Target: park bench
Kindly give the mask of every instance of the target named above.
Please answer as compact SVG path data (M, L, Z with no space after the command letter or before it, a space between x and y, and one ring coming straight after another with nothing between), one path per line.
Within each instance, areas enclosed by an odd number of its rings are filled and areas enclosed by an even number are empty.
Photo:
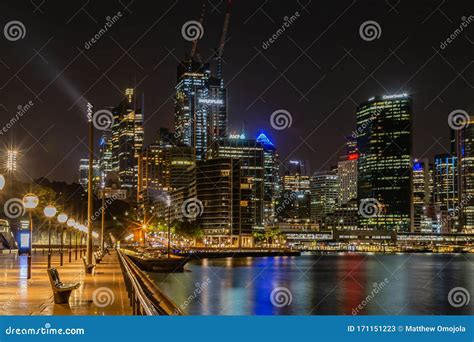
M79 287L80 283L69 284L65 284L60 281L59 273L56 268L50 268L47 270L49 277L54 296L54 304L64 304L68 303L71 292Z
M103 257L102 253L99 251L98 251L94 253L94 257L97 265L98 264L101 262L101 261Z
M86 256L83 256L83 261L85 269L87 274L89 274L93 272L96 265L94 264L89 264L88 265Z

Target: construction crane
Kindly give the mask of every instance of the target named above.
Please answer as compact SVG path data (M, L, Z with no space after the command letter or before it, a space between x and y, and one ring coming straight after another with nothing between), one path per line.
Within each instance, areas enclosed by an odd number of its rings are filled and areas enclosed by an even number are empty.
M202 9L201 16L199 22L201 25L202 28L203 26L206 9L206 0L203 0L202 5ZM191 56L190 54L191 60L195 57L196 54L198 41L200 39L197 39L192 42Z
M232 0L228 0L226 14L225 13L223 28L219 46L216 52L217 70L217 78L221 80L222 80L223 75L222 74L222 58L228 30L230 19L231 10L232 4Z

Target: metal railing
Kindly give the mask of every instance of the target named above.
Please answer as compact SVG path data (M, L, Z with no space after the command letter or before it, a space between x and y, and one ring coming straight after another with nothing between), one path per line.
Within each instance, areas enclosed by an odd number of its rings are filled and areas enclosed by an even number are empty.
M118 250L119 261L121 266L125 282L125 283L133 313L133 315L184 315L181 309L157 287L155 283L142 271L135 264L129 257Z

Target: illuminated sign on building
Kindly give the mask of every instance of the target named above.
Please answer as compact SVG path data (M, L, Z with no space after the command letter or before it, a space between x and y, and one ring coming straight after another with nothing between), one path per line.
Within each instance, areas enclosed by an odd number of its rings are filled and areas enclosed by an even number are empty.
M384 100L389 99L404 98L408 96L408 95L404 93L405 94L401 94L387 95L383 96L383 98Z
M199 103L211 105L211 104L218 105L223 105L224 103L225 102L221 99L205 99L199 98L198 101Z

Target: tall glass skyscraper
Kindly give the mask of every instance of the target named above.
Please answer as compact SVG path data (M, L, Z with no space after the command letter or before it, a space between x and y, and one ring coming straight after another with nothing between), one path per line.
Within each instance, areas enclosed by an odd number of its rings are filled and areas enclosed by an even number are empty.
M121 188L127 190L131 200L135 201L137 196L138 176L138 163L143 144L144 137L143 120L143 112L142 108L138 107L134 89L128 87L125 92L125 99L113 110L114 120L112 127L112 168L118 175Z
M412 97L406 94L398 94L372 98L360 105L357 110L357 145L359 153L358 166L358 204L368 201L376 204L375 212L359 212L359 228L366 229L381 229L401 231L410 231L412 220L412 129Z
M193 59L189 59L178 64L178 69L175 102L175 131L178 142L194 148L196 156L196 160L205 160L208 147L215 139L226 136L227 120L227 95L222 80L217 79L211 75L210 67L209 63L203 64Z
M279 171L279 155L274 145L266 135L262 131L255 140L263 146L264 160L264 196L263 194L264 202L264 224L273 224L275 221L275 206L276 200L280 198L281 189Z

